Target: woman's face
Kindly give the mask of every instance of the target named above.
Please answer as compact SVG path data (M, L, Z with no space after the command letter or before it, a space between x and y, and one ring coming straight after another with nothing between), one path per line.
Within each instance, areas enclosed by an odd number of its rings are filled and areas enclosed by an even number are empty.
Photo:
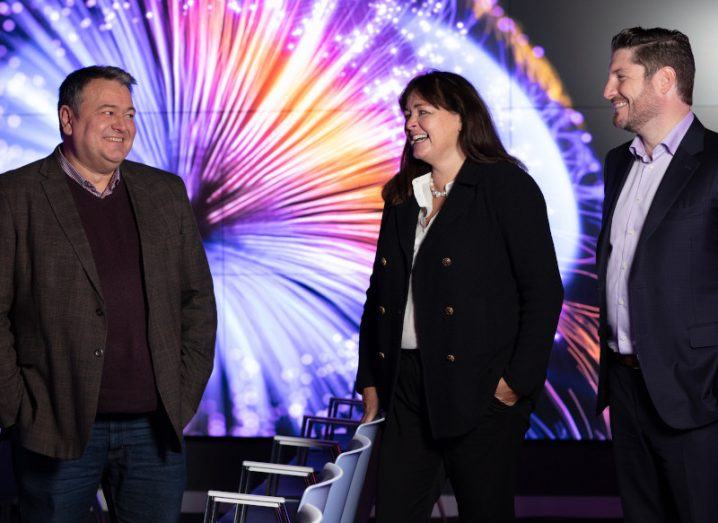
M416 92L411 92L407 100L405 130L415 158L419 159L434 167L452 160L464 158L459 142L459 133L461 129L461 117L456 113L431 105Z

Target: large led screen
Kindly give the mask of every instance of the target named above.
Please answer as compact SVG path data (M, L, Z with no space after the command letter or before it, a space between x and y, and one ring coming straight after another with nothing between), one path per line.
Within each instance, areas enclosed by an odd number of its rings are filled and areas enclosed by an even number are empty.
M303 414L320 413L331 395L350 395L357 365L357 331L373 257L381 209L380 187L396 172L403 143L403 117L395 100L410 77L431 68L456 71L472 81L487 101L505 145L522 160L545 194L566 293L547 383L526 437L556 439L607 438L607 419L594 415L598 352L594 262L602 190L600 168L581 114L570 106L570 98L544 49L495 1L198 0L172 1L50 0L0 3L0 172L46 156L59 141L56 110L57 88L67 72L92 64L119 65L139 80L134 93L138 132L131 158L178 174L185 180L205 243L216 288L220 320L215 368L198 413L186 431L190 434L260 436L296 430Z

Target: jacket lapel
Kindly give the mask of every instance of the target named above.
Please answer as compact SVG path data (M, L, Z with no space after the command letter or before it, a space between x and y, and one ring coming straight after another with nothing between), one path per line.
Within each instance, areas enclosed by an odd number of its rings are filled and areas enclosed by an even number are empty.
M99 297L103 300L100 282L89 243L72 195L67 185L66 176L62 171L53 156L49 156L44 161L39 171L44 177L41 184L55 216L66 237L73 248L83 268Z
M468 211L473 202L475 194L475 185L478 183L480 174L480 166L467 160L463 165L456 177L455 182L450 191L448 196L441 209L435 217L434 221L426 235L421 245L421 250L428 249L431 244L438 238L445 237L447 231L451 228L452 223Z
M644 224L636 251L640 252L641 245L652 235L697 169L699 162L694 156L703 150L704 127L696 118L683 139L669 165L657 190L645 220Z
M397 234L401 248L403 252L407 273L411 270L413 259L413 253L415 233L418 219L419 207L415 199L412 195L409 201L396 206L396 220Z
M606 171L604 174L604 182L608 186L605 179L609 176L616 176L615 183L610 183L611 191L606 193L604 205L605 211L602 228L598 244L598 250L602 255L600 259L600 266L598 267L599 277L599 282L603 282L604 280L610 246L610 234L613 217L618 198L625 183L633 163L633 157L630 152L630 144L626 144L622 150L620 155L614 166L606 164Z

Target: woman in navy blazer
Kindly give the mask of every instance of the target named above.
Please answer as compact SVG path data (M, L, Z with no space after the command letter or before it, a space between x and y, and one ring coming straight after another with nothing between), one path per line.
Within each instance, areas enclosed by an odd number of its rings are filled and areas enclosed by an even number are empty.
M563 294L543 196L520 162L504 150L486 106L472 85L458 74L435 71L413 78L398 100L406 118L406 142L399 172L383 189L385 204L374 264L360 330L360 356L356 387L363 397L366 421L383 409L387 416L380 457L376 513L378 523L427 522L446 475L451 480L462 521L512 522L514 482L518 452L537 396L542 388Z

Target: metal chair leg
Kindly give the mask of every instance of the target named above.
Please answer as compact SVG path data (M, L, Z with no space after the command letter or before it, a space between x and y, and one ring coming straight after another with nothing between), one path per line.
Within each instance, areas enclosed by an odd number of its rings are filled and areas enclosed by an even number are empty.
M216 520L217 507L217 503L213 501L209 496L206 503L204 518L203 523L214 523Z
M285 523L291 523L287 509L285 505L282 505L279 510L280 510L280 522Z
M249 491L251 472L247 469L243 469L241 474L240 481L240 493L249 493ZM234 523L243 523L246 521L246 517L247 507L242 504L237 506L235 510Z
M442 523L447 523L447 517L445 508L441 499L441 497L439 497L436 502L436 505L439 511Z

